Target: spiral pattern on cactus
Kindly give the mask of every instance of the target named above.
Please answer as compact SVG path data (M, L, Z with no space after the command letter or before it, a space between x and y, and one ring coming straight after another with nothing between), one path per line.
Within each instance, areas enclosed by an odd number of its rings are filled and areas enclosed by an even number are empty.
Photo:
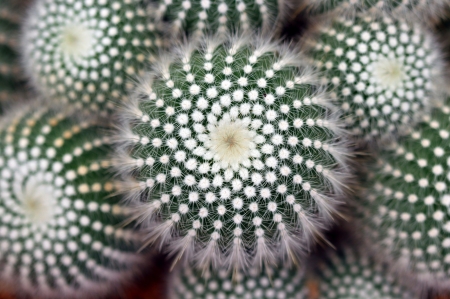
M38 0L29 11L24 30L22 41L22 49L27 71L37 89L41 91L44 95L54 97L63 102L71 102L96 110L101 110L114 107L111 100L118 100L127 92L127 84L130 77L140 72L140 68L147 60L151 61L155 59L153 55L161 43L156 25L152 21L150 17L151 10L147 10L140 0L122 0L118 1L98 0L77 1L55 0Z
M359 15L353 19L338 18L329 26L323 27L318 41L313 41L313 48L311 52L318 66L325 74L325 80L330 86L345 115L347 126L359 140L372 140L384 136L389 135L398 128L412 124L416 118L417 112L428 108L430 100L439 85L438 77L440 72L439 65L435 63L439 55L432 45L431 38L420 27L408 25L405 21L386 18L375 18L364 15Z
M117 226L125 217L126 211L119 204L119 198L111 196L115 189L107 170L110 164L106 159L106 145L110 140L100 134L101 127L94 118L75 109L54 110L38 102L9 112L1 121L0 126L0 270L1 281L8 281L22 292L45 298L68 298L85 295L94 290L99 295L110 292L129 276L139 258L136 253L135 233ZM76 120L75 115L84 116Z
M119 174L132 173L131 178L124 183L124 191L138 206L136 217L150 221L150 239L167 241L174 252L190 254L197 250L195 260L203 267L221 260L226 265L241 268L249 262L264 263L274 261L276 256L295 256L297 252L303 252L311 239L333 216L338 197L346 182L346 156L348 152L339 122L333 106L309 67L302 66L303 61L288 50L258 37L253 40L247 36L222 40L207 39L201 48L189 45L176 51L177 55L155 67L149 77L143 78L132 101L121 114L125 124L117 138L123 151L118 153L116 167Z

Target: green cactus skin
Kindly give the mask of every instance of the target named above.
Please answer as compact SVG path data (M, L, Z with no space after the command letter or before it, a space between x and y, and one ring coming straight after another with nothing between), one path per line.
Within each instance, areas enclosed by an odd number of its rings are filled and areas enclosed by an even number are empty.
M170 30L175 35L185 34L189 36L198 37L202 36L205 32L217 34L237 30L250 30L259 29L263 30L274 29L279 12L282 10L284 1L274 0L221 0L217 1L211 0L158 0L157 16L161 19L167 20Z
M387 267L381 263L377 263L373 258L358 252L359 250L348 246L334 251L329 250L319 262L316 269L320 294L320 298L333 299L417 299L421 298L417 293L413 291L411 286L407 289L399 284L398 279L395 279L393 274L389 273Z
M284 266L277 269L271 269L270 271L262 272L254 268L250 270L248 275L239 274L234 279L227 271L223 270L216 271L212 274L202 275L200 271L194 270L189 267L185 267L176 272L169 286L171 292L170 299L216 299L214 298L226 299L307 299L307 290L303 273L297 269Z
M113 102L122 98L127 91L128 80L139 72L146 62L155 60L154 54L161 42L155 24L150 21L150 10L146 10L140 0L88 0L84 1L66 0L38 0L29 11L22 39L22 48L25 67L36 88L46 96L55 98L62 102L70 102L95 110L114 107Z
M439 85L438 78L441 69L437 63L438 54L432 44L430 35L417 26L411 26L403 21L386 18L373 18L363 14L351 19L337 19L329 26L323 27L318 41L313 43L311 53L319 68L325 72L326 81L329 85L341 107L348 127L359 141L376 140L383 136L391 135L393 131L402 127L411 125L414 121L418 112L428 108L430 101Z
M350 154L344 140L337 140L343 132L331 103L313 73L313 69L303 66L304 61L288 50L263 39L243 36L224 40L206 39L203 46L197 48L190 44L178 50L172 58L164 59L146 78L142 78L135 95L120 114L123 120L121 133L117 137L119 142L116 167L119 175L133 174L124 183L123 191L138 207L135 217L149 223L149 242L159 239L180 255L186 254L191 258L195 251L195 259L202 268L222 260L226 266L242 268L250 262L261 263L274 262L276 256L295 256L295 251L304 252L312 237L331 221L348 175L346 171L346 155Z
M110 196L115 188L108 174L109 163L106 159L108 139L98 133L105 129L92 117L81 118L82 113L78 109L55 111L38 102L9 112L1 121L0 130L0 274L2 281L7 281L21 293L27 295L32 294L34 298L54 298L91 297L94 291L97 297L111 292L130 276L140 258L136 253L136 234L118 225L125 218L126 210L118 204L119 198Z
M369 189L367 205L363 207L364 214L363 218L369 231L368 235L381 244L388 256L398 262L399 267L413 273L423 282L436 286L446 282L450 282L450 220L449 207L450 203L449 186L449 175L450 149L448 139L450 135L450 108L445 105L434 110L432 116L425 117L418 127L381 154L378 165L374 171L373 186Z

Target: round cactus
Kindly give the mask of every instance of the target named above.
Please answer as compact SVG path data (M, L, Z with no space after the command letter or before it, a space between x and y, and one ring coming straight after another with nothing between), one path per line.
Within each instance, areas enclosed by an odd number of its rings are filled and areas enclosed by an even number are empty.
M300 271L294 268L282 267L278 269L271 268L265 272L260 272L260 270L253 268L249 271L249 275L240 274L233 277L226 271L222 269L211 274L202 275L200 271L188 267L184 267L175 273L169 288L171 290L170 299L211 299L215 298L226 299L267 299L271 298L275 299L307 299L308 292L305 283L304 274Z
M424 117L417 130L411 132L397 143L381 154L378 167L374 171L373 186L369 191L367 206L363 206L365 213L363 218L367 225L371 236L380 243L387 252L386 256L399 261L399 265L403 268L407 267L408 271L415 273L421 280L429 283L450 282L450 216L449 211L450 199L448 182L449 177L450 147L448 141L450 134L450 109L447 105L434 110L432 116Z
M224 33L238 29L242 30L253 29L269 29L273 30L279 12L283 7L282 5L283 1L275 0L222 0L218 1L204 0L158 0L157 17L166 20L173 34L179 35L185 34L197 37L202 36L205 32L214 33Z
M98 133L103 128L91 117L76 119L81 113L77 110L54 111L38 103L9 112L0 124L0 259L1 267L0 274L2 281L9 281L18 291L45 298L70 298L96 291L100 295L109 291L133 273L135 265L140 259L136 252L135 232L117 227L123 221L127 211L118 204L118 198L111 196L115 188L108 175L109 163L105 159L108 140Z
M417 26L411 26L400 20L394 20L387 18L373 18L363 14L351 19L338 18L331 25L323 27L318 41L313 41L313 47L311 53L319 68L325 73L324 78L332 90L343 111L347 126L359 141L377 139L382 136L390 135L393 131L401 127L410 125L416 118L417 112L428 108L430 100L435 91L440 71L439 66L436 62L438 55L432 46L430 35Z
M150 221L150 241L158 239L168 242L173 252L189 253L197 252L196 259L202 268L222 258L226 266L244 267L248 261L273 263L275 256L294 256L296 251L303 252L314 234L325 224L329 223L346 179L345 156L349 153L342 136L343 131L326 95L309 68L300 65L305 62L286 49L259 38L253 40L245 36L221 41L207 39L202 47L187 46L177 51L178 55L165 59L137 87L136 94L121 114L125 124L117 138L124 150L116 155L118 174L133 173L123 185L124 191L138 205L136 217Z
M23 30L22 47L25 67L36 88L46 96L55 98L63 102L72 102L96 110L113 107L112 100L120 99L126 92L128 79L138 73L146 60L152 61L160 41L157 29L149 18L151 10L147 10L140 0L120 0L116 1L100 0L77 1L55 0L38 0L30 10Z
M352 249L348 246L335 251L329 251L322 257L318 264L316 269L320 294L320 298L335 299L346 299L350 298L355 299L417 299L421 298L418 293L413 292L411 287L407 289L401 286L398 281L388 270L386 266L380 263L377 263L370 257L358 252L358 249Z

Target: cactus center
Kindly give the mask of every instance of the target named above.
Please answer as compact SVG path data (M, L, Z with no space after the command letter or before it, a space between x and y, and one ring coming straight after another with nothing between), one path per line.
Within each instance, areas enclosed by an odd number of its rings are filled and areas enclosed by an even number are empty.
M373 74L374 78L381 87L392 89L399 88L405 78L405 74L402 62L396 59L390 59L382 58L373 64Z
M52 219L54 214L54 209L56 201L53 195L53 189L51 186L37 180L30 179L22 189L16 191L16 195L19 200L21 200L22 211L28 221L34 224L40 225L44 224Z
M243 124L240 120L232 121L227 120L221 122L210 130L209 141L207 145L213 152L215 154L214 158L221 162L223 167L236 166L249 158L251 150L254 148L253 136L252 132L248 130L246 125Z
M91 31L83 25L69 25L62 31L61 38L61 48L64 53L73 57L80 57L88 55L93 45L93 35Z

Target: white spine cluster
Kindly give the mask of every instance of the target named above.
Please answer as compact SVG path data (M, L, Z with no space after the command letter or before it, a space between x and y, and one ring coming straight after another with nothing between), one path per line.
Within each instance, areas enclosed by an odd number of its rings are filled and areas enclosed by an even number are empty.
M353 19L337 19L329 26L323 27L318 41L314 41L314 46L312 54L317 64L325 73L325 79L344 112L348 128L361 140L370 140L384 136L404 126L408 126L416 120L419 111L427 110L439 84L440 65L436 63L439 56L431 44L431 36L418 26L411 26L404 21L385 18L375 18L364 15L359 15Z
M142 79L136 95L121 114L124 121L121 134L117 137L124 151L116 156L118 174L132 173L133 177L124 183L125 191L138 208L135 216L150 224L150 242L160 239L181 256L185 254L203 268L220 262L229 267L243 268L250 263L272 263L280 256L292 258L298 253L303 253L313 238L332 218L347 176L345 160L349 153L336 114L329 109L333 106L309 67L299 66L304 62L292 53L259 37L254 40L244 37L221 41L207 39L200 49L189 46L178 51L179 55L159 66L150 77Z

